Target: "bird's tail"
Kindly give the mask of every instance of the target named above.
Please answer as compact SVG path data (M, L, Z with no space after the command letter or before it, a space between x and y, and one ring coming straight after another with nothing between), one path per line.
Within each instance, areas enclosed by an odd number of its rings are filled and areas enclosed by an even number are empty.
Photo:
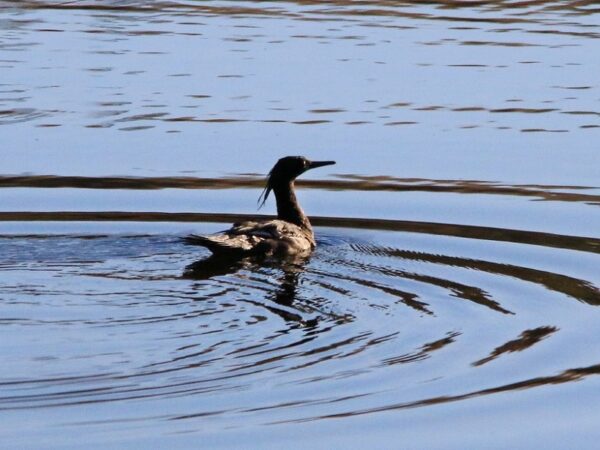
M243 252L243 249L232 245L226 241L220 239L216 236L205 236L192 234L182 238L182 240L185 244L190 245L202 246L208 249L215 254L236 253Z

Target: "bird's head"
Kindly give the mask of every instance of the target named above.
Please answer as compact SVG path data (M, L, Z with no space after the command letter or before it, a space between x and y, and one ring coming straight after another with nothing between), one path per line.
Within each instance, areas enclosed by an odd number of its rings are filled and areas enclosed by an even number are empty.
M283 185L288 184L294 180L299 176L308 170L328 165L335 164L335 161L311 161L302 156L288 156L278 160L270 172L267 178L267 182L264 190L259 198L259 207L263 206L269 194L273 188L279 185Z

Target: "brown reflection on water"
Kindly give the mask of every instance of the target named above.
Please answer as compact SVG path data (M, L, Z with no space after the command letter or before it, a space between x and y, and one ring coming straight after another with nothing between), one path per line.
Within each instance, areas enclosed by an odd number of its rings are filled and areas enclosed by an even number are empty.
M453 224L422 222L399 220L311 216L311 223L316 226L384 230L398 231L506 242L520 243L552 248L562 248L600 254L600 238L561 235L552 233L537 232L500 228ZM0 212L0 221L91 221L170 222L195 222L232 223L238 221L263 220L272 219L274 216L251 214L203 213L128 212L119 211L103 212L43 211L33 212Z
M416 294L402 290L379 283L358 277L354 277L347 273L341 274L327 273L312 269L311 273L322 277L352 282L360 286L366 287L373 290L382 292L396 298L396 303L400 303L419 312L429 315L434 315L433 311L428 308L428 304L420 299ZM363 263L359 267L366 269L373 269L370 267L366 267ZM346 262L338 261L334 261L335 264L346 264ZM409 274L403 273L401 277L409 278ZM349 291L344 293L347 295L352 293ZM333 286L327 285L328 290Z
M185 36L213 39L214 35L196 32L195 26L210 28L207 18L218 16L234 19L256 19L253 24L233 25L236 30L243 27L261 29L262 33L218 35L227 52L251 52L252 48L274 43L290 44L294 40L314 41L304 45L333 44L337 52L345 52L344 45L377 46L375 58L340 58L343 54L335 54L335 59L322 63L321 70L336 69L328 63L353 61L355 69L365 64L393 65L383 47L394 42L391 36L372 42L362 42L380 31L373 28L419 30L423 21L433 20L449 22L443 30L444 35L432 40L409 38L410 45L427 46L468 46L456 55L463 60L434 63L412 61L408 64L444 71L452 78L451 72L485 72L489 75L501 68L510 68L517 64L544 64L551 60L542 56L544 49L577 44L548 42L535 35L546 34L563 39L599 39L598 27L582 21L586 15L593 14L592 3L536 1L526 2L449 2L445 1L396 3L383 1L349 2L341 1L315 2L299 0L266 5L262 2L238 2L234 5L217 5L210 2L163 1L159 2L98 0L89 2L21 1L16 11L32 9L82 10L100 21L92 26L75 31L105 39L107 35L114 35L115 42L128 41L127 45L155 39L165 42ZM427 113L443 115L445 127L461 133L467 130L511 130L515 133L562 133L597 129L600 125L582 119L600 117L600 112L580 98L582 105L573 110L555 98L552 109L534 99L525 99L529 104L523 108L505 108L501 99L491 99L488 105L476 104L481 100L457 100L443 104L437 97L435 106L413 98L394 103L392 98L380 98L381 104L390 103L395 107L410 105L415 114L407 117L399 110L392 115L362 120L365 113L377 114L373 111L355 111L351 105L361 100L348 94L348 104L338 104L325 99L327 108L314 108L310 106L324 100L325 92L295 108L296 116L283 113L266 117L260 108L267 110L264 104L244 110L230 108L219 86L200 88L209 91L196 95L197 80L204 75L192 69L164 75L181 79L181 84L190 83L189 90L180 93L184 98L211 99L202 103L203 114L190 114L174 111L200 106L176 103L178 96L160 106L169 112L154 117L135 114L141 108L160 107L131 101L130 110L94 111L89 115L107 119L102 123L75 123L91 130L145 131L170 133L175 130L162 130L157 123L114 127L121 120L157 121L184 127L199 123L220 124L247 122L264 124L309 125L328 127L361 125L386 126L385 132L413 131L407 126L418 125L425 128L434 117L423 117ZM87 54L98 55L81 67L73 67L95 81L119 82L123 75L140 75L152 81L157 72L139 58L133 62L147 70L128 70L120 74L117 66L104 56L126 55L131 50L108 48L101 50L83 50ZM537 46L535 58L524 58L509 64L492 64L484 60L472 60L470 47L507 47L519 50ZM40 125L47 128L65 125L68 120L66 111L36 110L36 114L22 114L13 103L24 100L8 99L4 111L13 111L4 118L0 113L0 125L37 120L46 115L65 116ZM313 32L294 32L273 36L268 25L261 26L262 19L276 18L294 25L294 21L341 22L334 27ZM271 70L266 67L251 73L216 67L210 76L225 82L247 81L252 75L261 78ZM41 30L66 31L67 39L76 37L72 29L32 28L28 20L12 20L4 28L17 29L27 37L38 38ZM457 31L511 36L510 40L453 37ZM537 86L541 88L572 89L595 89L595 85L580 81L571 86L553 81L551 86ZM41 45L35 42L0 43L6 50L23 50L26 46ZM447 112L482 113L465 124ZM388 73L369 74L368 81L388 82L396 70ZM134 55L170 55L172 51L136 50ZM515 124L521 114L538 116L535 123ZM149 29L114 26L124 18L137 27L147 25ZM8 67L19 71L24 61L7 59ZM560 113L568 114L574 120L557 126ZM513 121L493 126L489 115L497 116L504 113L497 119ZM553 67L565 67L579 63L558 61ZM393 24L395 19L416 24L417 26ZM26 100L36 107L37 96L29 95ZM169 15L187 17L185 21L169 19ZM155 13L165 14L161 21L153 18ZM548 69L540 67L541 79ZM466 90L465 99L474 94ZM59 69L51 66L36 69ZM553 19L546 17L551 10ZM579 115L582 122L574 123ZM0 6L11 3L0 1ZM451 26L455 21L464 23ZM583 30L572 31L576 26ZM319 120L327 113L326 120Z
M295 423L328 419L338 419L346 417L358 416L388 411L407 409L442 404L460 401L478 397L517 391L551 385L563 384L581 380L587 377L600 374L600 364L587 366L570 369L564 371L556 375L536 377L513 383L506 384L491 388L468 392L464 394L443 396L427 398L413 402L397 403L378 407L318 416L295 420L278 421L272 423Z
M402 178L387 176L366 176L350 174L339 174L335 180L297 180L296 185L301 188L333 190L403 192L422 192L499 195L531 197L536 199L550 201L582 202L593 206L600 201L600 195L581 193L587 190L595 191L598 187L584 186L537 185L532 184L516 185L474 180L438 180L418 178ZM174 188L181 189L223 189L258 188L264 186L264 178L252 175L220 178L172 177L98 177L35 175L18 176L0 175L0 188L13 188L17 187L40 188L123 189L137 189L141 190ZM209 119L213 122L229 121L229 119ZM567 190L580 192L563 192Z
M15 109L0 110L0 125L12 125L24 122L35 120L49 115L57 111L43 111L32 108L13 108ZM11 101L15 101L13 98Z
M431 275L381 267L363 262L358 263L353 261L346 260L344 261L333 261L334 264L356 269L366 270L371 273L380 273L384 275L402 279L412 280L429 285L436 286L449 291L453 297L459 298L488 308L494 311L504 314L511 315L515 313L501 306L499 301L492 298L489 293L478 287L451 280L446 278L442 278ZM408 301L406 301L407 294L392 288L383 288L375 283L354 279L347 277L348 279L370 287L382 290L390 294L400 297L406 305L429 314L433 314L430 310L426 308L427 303L417 300L413 294L409 294ZM363 246L357 245L352 245L353 249L365 253L369 253L379 255L390 255L386 249L376 249L368 248L366 251Z
M305 8L302 13L291 11L284 7L269 5L265 7L261 2L246 1L246 5L212 5L207 2L197 3L170 1L149 2L141 1L120 2L108 0L101 2L82 1L74 2L62 2L42 0L24 0L19 3L19 7L25 9L93 10L102 11L117 11L143 13L157 11L190 12L213 15L240 16L284 16L297 18L303 20L318 20L318 16L326 17L331 16L366 17L364 16L436 20L454 22L511 24L536 23L542 20L526 18L524 14L502 15L507 12L521 12L527 9L529 13L558 12L572 13L583 16L594 14L597 10L589 7L596 5L593 0L555 2L551 0L534 0L514 2L500 2L489 0L466 1L462 0L438 0L427 3L435 8L424 12L410 11L416 6L422 6L421 2L407 2L400 4L383 0L373 0L360 2L339 0L320 1L308 0L289 0L279 3L298 5ZM482 11L499 14L494 17L475 15L473 11ZM472 13L469 15L444 14L444 11ZM553 33L555 30L540 30L544 33ZM588 33L579 33L587 37ZM595 33L589 33L593 37Z
M446 336L438 340L424 344L421 348L414 352L387 358L382 361L382 365L392 365L409 363L426 359L431 357L433 352L440 350L455 342L457 337L462 334L458 332L451 332Z
M353 111L345 108L333 108L311 109L306 112L312 116L319 116L328 115L328 119L313 119L309 118L294 120L282 116L269 118L217 117L210 116L230 115L232 113L250 113L250 110L237 108L233 109L229 108L199 116L175 116L167 117L169 113L164 112L152 114L139 114L123 117L101 124L86 125L88 127L109 128L115 123L123 121L152 121L190 123L230 123L239 122L274 123L293 125L320 125L331 124L336 125L377 124L386 126L395 125L415 125L423 123L417 119L421 113L438 113L443 112L500 114L510 116L522 114L532 115L553 114L564 114L577 117L581 116L600 117L600 112L592 110L563 110L559 108L521 108L443 105L428 105L420 106L409 103L397 103L380 108L382 109L394 109L412 105L411 111L415 112L416 117L410 116L408 120L375 121L355 120L332 120L334 114L339 113L354 114L358 113L375 114L372 110ZM107 111L102 110L91 113L92 117L98 118L116 116L127 114L128 110L119 110ZM567 132L571 129L554 130L538 127L521 129L521 131L554 131ZM17 115L22 114L20 109L5 110L4 115ZM485 67L478 65L452 64L448 67ZM267 108L273 111L290 111L292 108ZM42 116L36 115L31 115L21 121L33 120ZM167 105L143 105L144 109L150 107L156 108L168 106ZM199 105L181 105L181 108L196 109ZM378 119L394 119L393 115L378 116ZM596 124L580 124L579 128L587 126L592 129ZM59 111L44 111L43 115L54 114ZM200 96L186 95L186 97L207 98L212 96ZM6 119L1 123L17 123L13 118L10 122ZM461 125L456 123L455 128L466 129ZM490 121L485 124L481 123L476 126L489 126ZM513 127L505 126L501 129L512 129ZM482 116L477 117L481 120ZM505 100L509 102L514 100Z
M132 12L139 13L161 11L165 12L188 11L192 11L216 15L250 15L254 16L275 15L284 15L284 12L275 8L266 8L235 6L213 6L206 4L198 4L182 3L175 1L159 1L150 3L145 1L131 1L124 3L120 1L115 1L107 0L101 3L81 1L75 2L61 2L41 0L40 1L30 0L20 1L19 8L26 9L46 9L69 10L111 11L126 12Z
M364 252L370 252L375 254L396 257L411 260L421 261L450 266L472 269L493 274L509 276L525 281L539 284L550 290L563 293L584 303L592 305L600 305L600 290L585 280L576 279L565 275L519 266L503 264L487 261L418 252L396 249L369 248L357 247Z
M517 339L509 341L493 350L490 355L471 364L474 366L480 366L492 361L506 353L519 352L528 349L552 334L558 331L558 328L551 326L543 326L537 328L523 331Z

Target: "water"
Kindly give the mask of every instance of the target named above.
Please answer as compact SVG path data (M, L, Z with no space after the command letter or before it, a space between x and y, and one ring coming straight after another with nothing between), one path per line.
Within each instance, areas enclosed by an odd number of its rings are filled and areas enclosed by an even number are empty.
M599 11L594 2L219 2L161 1L0 1L0 134L3 140L0 213L0 400L1 448L188 448L192 446L268 448L510 448L593 448L597 440L600 325L600 190L597 141L600 125ZM277 158L290 154L337 160L337 165L310 172L298 182L300 201L316 226L318 248L309 259L223 267L203 264L208 252L181 244L184 234L216 232L239 218L274 213L272 202L257 213L256 202L266 173Z

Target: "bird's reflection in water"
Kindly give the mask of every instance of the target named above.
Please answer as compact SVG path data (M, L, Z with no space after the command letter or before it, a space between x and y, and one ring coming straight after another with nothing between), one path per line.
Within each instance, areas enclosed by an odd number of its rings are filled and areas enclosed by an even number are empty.
M250 258L234 258L225 256L211 255L211 256L194 262L185 267L182 277L186 279L198 280L198 281L211 279L213 277L233 274L246 267L251 267L255 262Z
M210 255L212 256L194 262L186 267L182 276L183 278L200 281L210 279L214 277L234 274L242 270L255 271L261 268L274 269L282 273L277 277L279 285L273 292L268 295L267 299L286 308L281 308L267 304L263 302L244 299L246 301L260 306L288 321L298 322L305 326L313 326L317 324L317 318L307 318L291 310L305 312L303 306L297 303L300 280L311 257L306 255L283 258L268 258L255 256L243 258L237 258L219 255Z

